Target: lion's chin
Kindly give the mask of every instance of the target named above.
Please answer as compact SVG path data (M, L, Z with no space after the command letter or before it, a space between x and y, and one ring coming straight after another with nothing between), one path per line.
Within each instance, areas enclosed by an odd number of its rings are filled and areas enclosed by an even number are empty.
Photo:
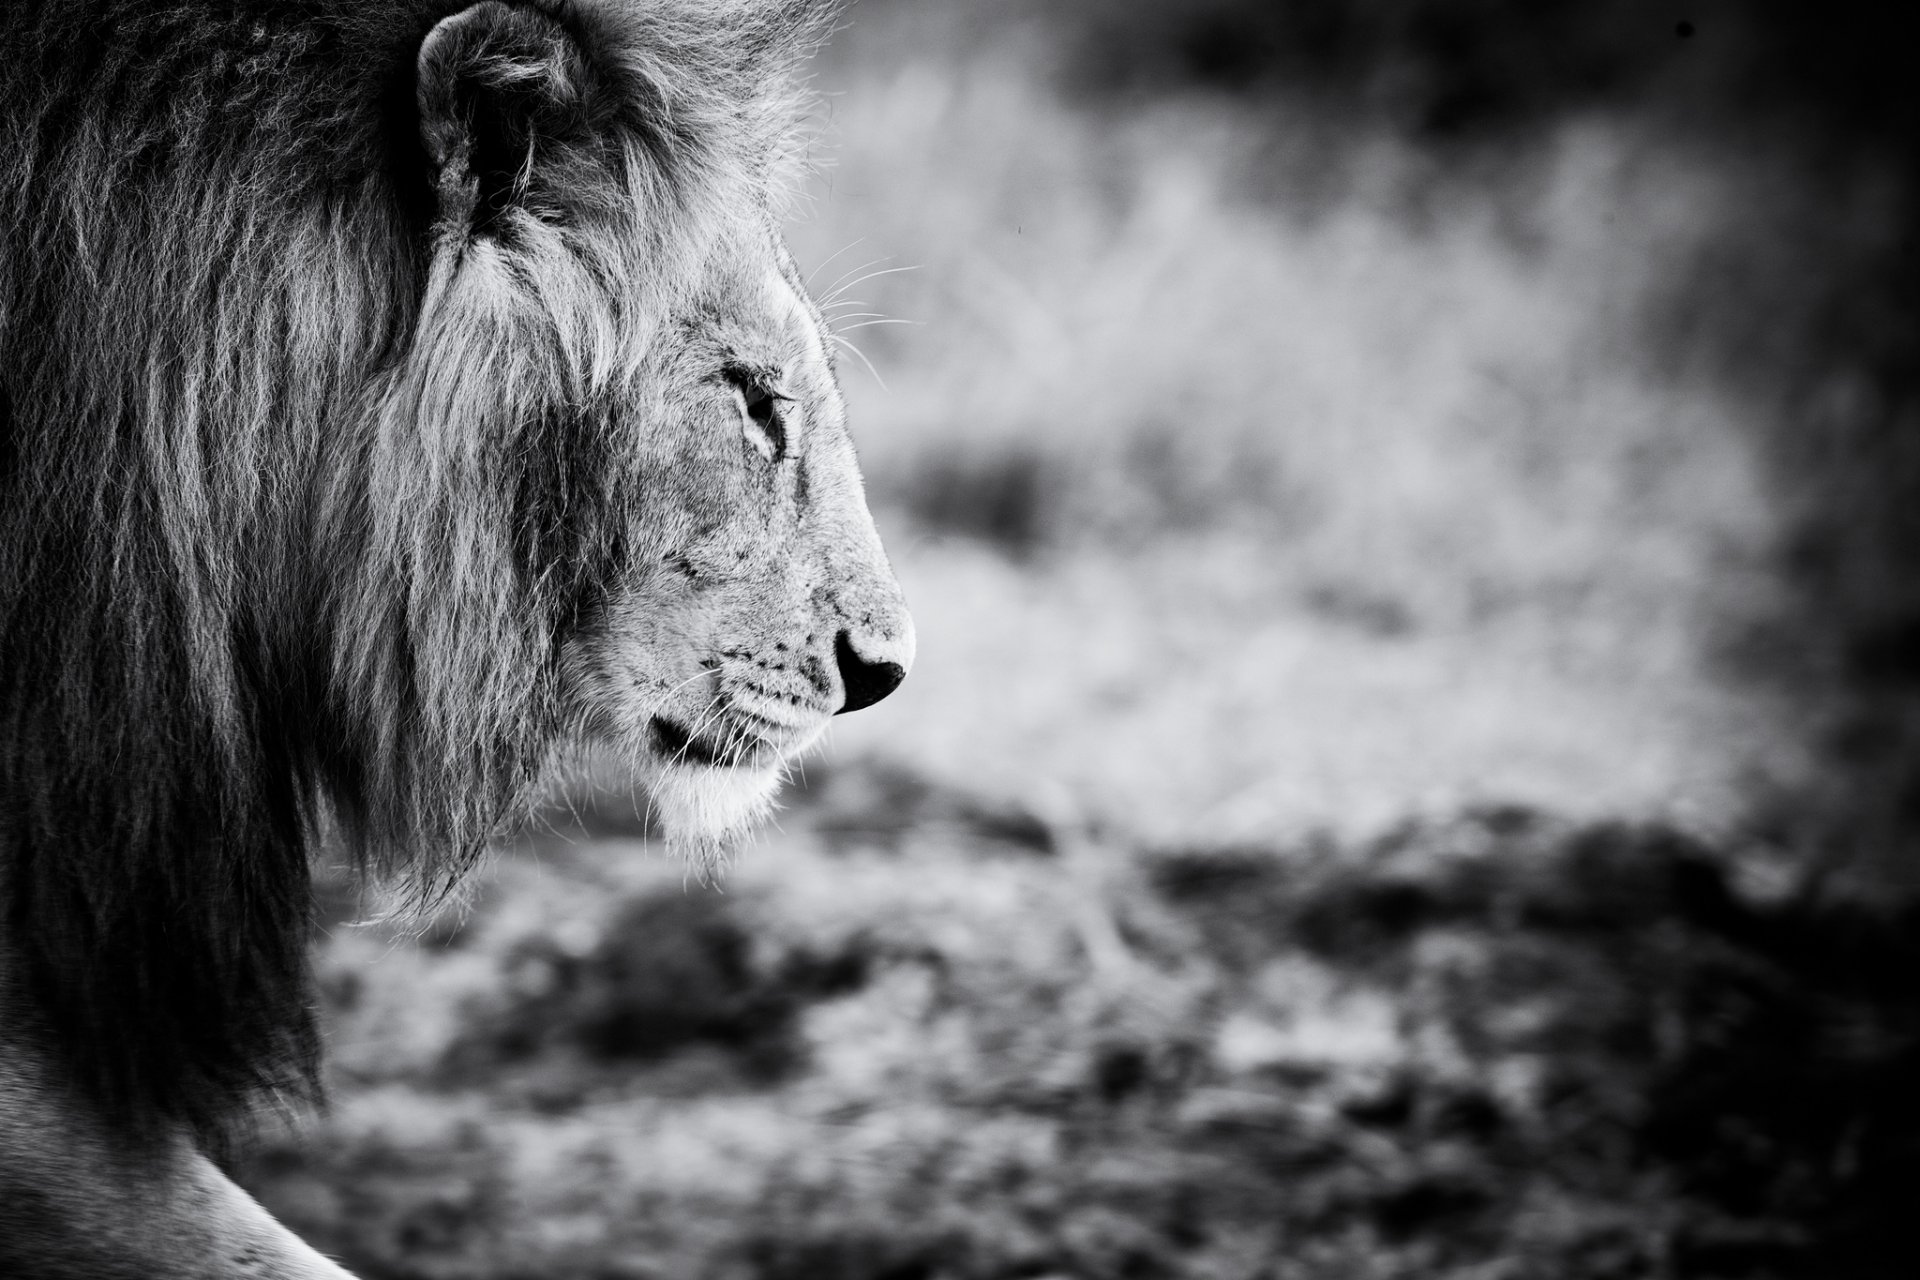
M706 881L715 882L724 874L735 850L753 835L770 815L781 775L777 767L749 768L673 763L658 766L649 780L649 789L669 847Z

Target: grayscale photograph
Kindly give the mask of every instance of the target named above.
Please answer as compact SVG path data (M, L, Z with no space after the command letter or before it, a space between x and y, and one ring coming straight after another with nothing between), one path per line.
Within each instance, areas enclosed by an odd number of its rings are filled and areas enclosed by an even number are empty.
M0 1280L1913 1280L1920 1271L1920 109L1905 15L1869 0L9 0L0 4Z

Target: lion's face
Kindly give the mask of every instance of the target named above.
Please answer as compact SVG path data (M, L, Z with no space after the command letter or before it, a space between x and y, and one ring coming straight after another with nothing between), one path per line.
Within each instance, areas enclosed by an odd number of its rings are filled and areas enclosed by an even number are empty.
M590 611L563 651L564 697L587 737L607 742L641 763L673 840L707 857L723 848L763 811L789 759L818 741L832 715L882 699L902 680L914 654L914 630L866 506L822 318L773 230L752 224L720 239L701 284L655 340L636 381L645 395L615 422L636 487L628 502L627 554L615 585Z
M350 611L383 624L356 628L336 682L392 766L361 793L413 798L449 790L438 758L476 755L490 777L516 783L557 738L607 744L639 766L674 845L711 862L764 812L785 763L817 740L832 715L885 697L913 660L913 631L866 507L829 354L830 336L776 230L777 192L792 125L779 34L824 12L817 4L741 10L745 36L660 54L656 42L692 39L700 25L653 27L650 7L558 11L485 3L438 23L419 53L420 138L435 208L428 284L405 364L373 385L376 455L341 482L334 526L351 542L365 525L352 501L359 476L372 475L374 583L407 582L408 599L365 586ZM413 843L482 825L451 809L449 822L403 810L372 824ZM394 715L372 691L395 688L418 703L433 746L383 731Z

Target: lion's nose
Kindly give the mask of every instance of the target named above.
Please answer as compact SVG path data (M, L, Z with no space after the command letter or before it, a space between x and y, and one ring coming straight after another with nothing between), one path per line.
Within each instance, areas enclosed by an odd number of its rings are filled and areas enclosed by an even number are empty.
M876 703L892 692L904 680L905 668L900 663L889 661L870 661L861 655L852 643L848 632L842 630L837 637L835 651L837 664L844 688L844 700L836 714L855 711Z

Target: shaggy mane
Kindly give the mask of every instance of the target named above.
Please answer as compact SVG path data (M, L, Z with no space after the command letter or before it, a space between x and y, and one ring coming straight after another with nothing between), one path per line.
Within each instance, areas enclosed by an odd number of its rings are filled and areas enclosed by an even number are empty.
M585 427L596 405L627 392L652 333L727 219L764 205L793 155L797 67L828 20L825 1L512 5L513 29L557 49L574 79L529 164L491 236L459 243L436 211L479 181L421 130L416 101L469 84L515 92L515 50L473 47L448 67L416 66L423 38L461 4L107 0L0 8L0 235L0 993L7 1027L28 1029L110 1116L134 1132L185 1121L210 1142L259 1095L312 1096L317 1054L307 967L311 858L320 830L339 827L363 862L428 900L460 877L543 769L555 727L556 639L619 549L604 443Z

